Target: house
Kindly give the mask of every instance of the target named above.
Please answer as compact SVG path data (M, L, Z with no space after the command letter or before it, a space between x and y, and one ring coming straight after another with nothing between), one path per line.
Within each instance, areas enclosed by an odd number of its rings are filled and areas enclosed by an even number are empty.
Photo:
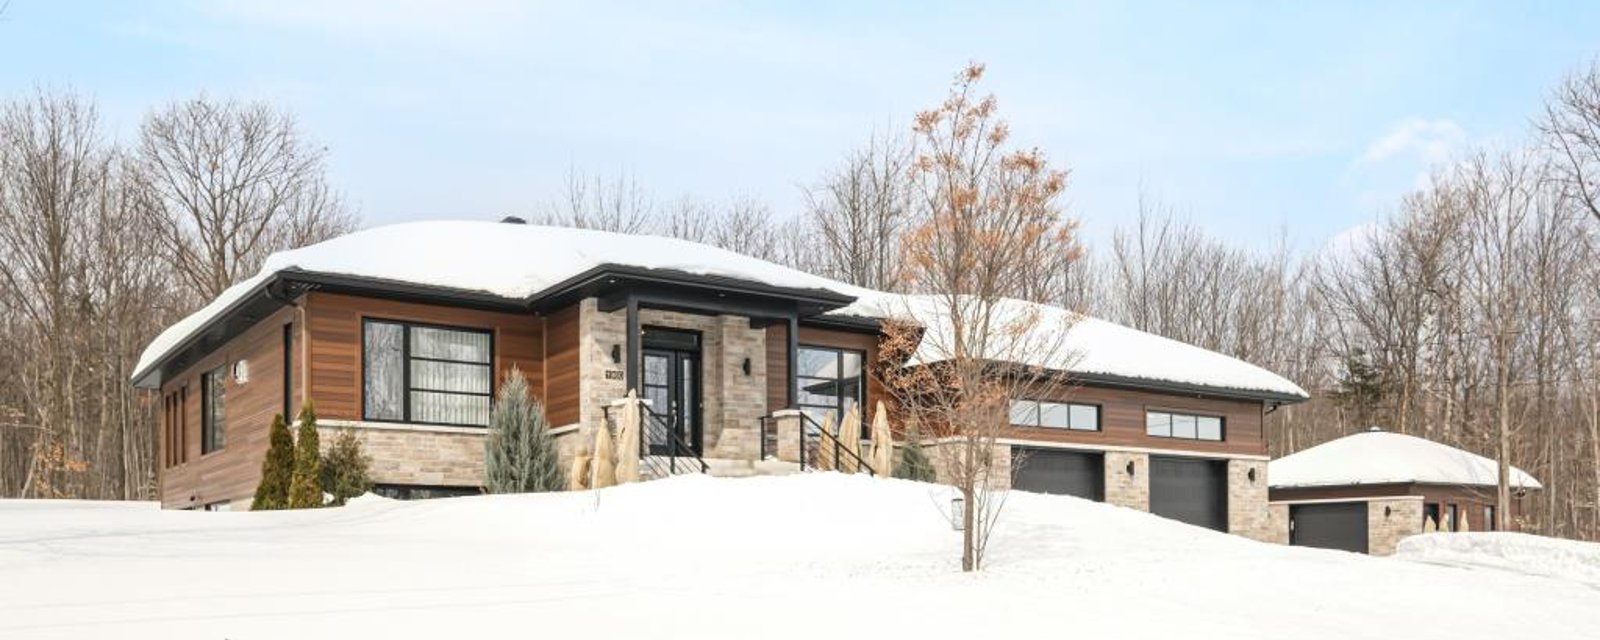
M1507 519L1521 516L1520 501L1528 492L1542 489L1539 482L1521 469L1511 468L1510 484L1514 497L1508 515L1495 512L1499 470L1496 461L1466 451L1410 435L1388 432L1375 427L1367 431L1345 436L1272 461L1269 466L1271 508L1277 521L1286 523L1279 539L1294 545L1321 547L1382 555L1391 554L1401 538L1423 532L1430 521L1441 531L1493 531L1502 529Z
M520 224L454 221L407 223L365 230L268 258L262 270L156 337L136 366L135 381L162 394L160 496L165 508L241 507L254 493L272 414L292 415L303 400L314 401L322 428L355 430L372 457L378 491L403 498L474 493L482 482L482 439L497 381L514 368L528 378L564 446L571 447L611 419L612 405L633 389L646 399L651 413L644 458L735 475L798 468L826 435L816 433L823 416L890 400L868 369L878 355L882 318L919 307L918 298L863 289L713 247L675 239ZM1013 403L1011 431L994 452L1001 461L1013 461L1015 487L1102 500L1261 539L1272 534L1267 506L1265 414L1308 397L1298 386L1263 369L1226 356L1060 309L1009 301L1039 311L1042 326L1065 327L1073 386Z

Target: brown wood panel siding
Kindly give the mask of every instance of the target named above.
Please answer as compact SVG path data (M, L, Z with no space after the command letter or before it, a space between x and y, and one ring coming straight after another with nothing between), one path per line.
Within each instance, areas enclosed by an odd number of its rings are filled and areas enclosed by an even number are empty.
M575 304L552 313L545 317L546 336L545 343L545 398L549 423L554 426L562 426L578 422L580 407L580 356L579 305Z
M163 458L174 460L175 465L162 471L160 482L161 503L167 508L199 507L214 502L247 498L253 494L267 446L268 429L273 416L282 409L282 325L294 319L295 310L291 307L277 312L197 362L195 366L164 381L161 390L163 394L175 394L180 411L175 426L177 451L162 451ZM200 454L201 402L200 377L203 373L227 365L229 373L224 382L224 447L205 455ZM248 378L245 383L236 382L231 374L232 365L241 360L247 361Z
M891 402L890 398L884 393L880 378L870 373L875 368L878 351L879 336L875 334L844 331L802 325L799 330L799 342L801 346L816 346L858 350L866 353L865 365L868 370L867 394L868 414L875 409L875 403L880 401ZM771 325L766 330L767 376L767 404L769 412L788 407L788 376L787 325Z
M406 321L489 330L494 335L496 383L514 366L520 369L536 393L543 393L544 382L542 318L531 316L315 292L308 295L305 307L309 356L310 397L316 404L320 417L351 420L362 418L362 320L366 318Z
M1263 421L1263 404L1257 401L1198 398L1116 388L1067 385L1034 399L1100 405L1101 430L1097 432L1035 427L1014 427L1009 437L1046 442L1172 450L1237 455L1267 455ZM1222 417L1224 421L1224 441L1211 441L1148 436L1146 430L1146 411L1165 411Z
M1386 483L1384 484L1356 485L1318 487L1274 488L1269 490L1269 501L1290 501L1360 499L1403 496L1411 495L1411 485L1407 483ZM1272 481L1269 473L1268 482Z

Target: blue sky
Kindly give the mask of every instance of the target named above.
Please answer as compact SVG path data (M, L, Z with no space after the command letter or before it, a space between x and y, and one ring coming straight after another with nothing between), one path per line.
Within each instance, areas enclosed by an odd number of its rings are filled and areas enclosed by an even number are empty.
M753 196L787 216L799 209L800 185L812 182L875 129L905 128L915 112L941 100L951 75L969 60L983 61L1018 143L1040 147L1073 172L1067 203L1096 245L1133 217L1141 189L1213 233L1260 248L1286 232L1296 247L1313 248L1384 213L1433 164L1470 145L1511 145L1524 139L1545 95L1562 75L1600 53L1600 3L1212 3L1162 2L1072 3L796 2L786 6L707 2L677 4L278 0L270 2L64 2L13 0L0 26L0 95L18 96L40 86L74 89L97 97L112 135L129 140L149 106L202 93L269 100L297 114L306 131L329 148L331 176L371 224L424 218L489 218L531 211L556 195L569 168L605 174L628 172L662 200L688 194L714 201Z

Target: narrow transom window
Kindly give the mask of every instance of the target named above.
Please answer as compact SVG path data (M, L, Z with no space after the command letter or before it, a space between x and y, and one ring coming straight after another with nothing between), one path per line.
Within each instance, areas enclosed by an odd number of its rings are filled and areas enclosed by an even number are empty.
M1019 426L1042 427L1087 431L1100 431L1100 409L1098 405L1075 403L1065 403L1029 400L1013 400L1010 406L1010 423Z
M1178 413L1161 411L1148 411L1146 415L1147 435L1154 437L1215 441L1222 441L1224 437L1224 420L1220 417Z

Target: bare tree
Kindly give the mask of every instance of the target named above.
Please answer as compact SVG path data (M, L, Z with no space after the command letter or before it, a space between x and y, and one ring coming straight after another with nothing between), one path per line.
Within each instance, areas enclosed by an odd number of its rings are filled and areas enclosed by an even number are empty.
M199 298L208 300L255 271L271 252L310 243L354 229L354 218L325 181L325 149L305 140L292 117L265 104L218 101L202 97L169 105L147 116L141 128L134 177L140 186L138 207L160 231L165 252L180 280Z
M1539 125L1548 146L1556 157L1561 176L1570 186L1570 193L1596 220L1600 222L1600 62L1592 62L1587 68L1569 75L1547 102L1543 121Z
M823 245L823 274L860 286L889 290L899 286L899 241L907 226L913 223L909 169L915 153L908 141L898 136L873 134L862 147L847 154L841 165L823 178L819 184L804 189L807 212Z
M654 204L649 194L641 188L631 174L620 174L608 180L598 175L589 176L575 170L569 170L563 197L550 205L535 218L543 224L626 233L645 233L652 229Z
M987 543L1003 507L1010 468L996 457L996 441L1006 428L1010 400L1030 396L1037 387L1059 385L1071 363L1059 356L1064 335L1074 317L1064 310L1055 313L1005 296L1022 288L1023 266L1034 262L1042 238L1050 238L1049 246L1066 253L1072 245L1071 227L1062 218L1057 200L1065 185L1066 173L1052 168L1039 150L1010 150L1008 125L996 116L996 99L976 93L985 68L975 64L959 73L943 105L917 115L915 128L920 150L912 166L912 186L920 221L905 237L903 266L906 286L925 295L912 297L887 324L880 374L888 390L900 400L907 420L942 438L934 454L943 479L954 485L964 500L962 570L981 570Z

